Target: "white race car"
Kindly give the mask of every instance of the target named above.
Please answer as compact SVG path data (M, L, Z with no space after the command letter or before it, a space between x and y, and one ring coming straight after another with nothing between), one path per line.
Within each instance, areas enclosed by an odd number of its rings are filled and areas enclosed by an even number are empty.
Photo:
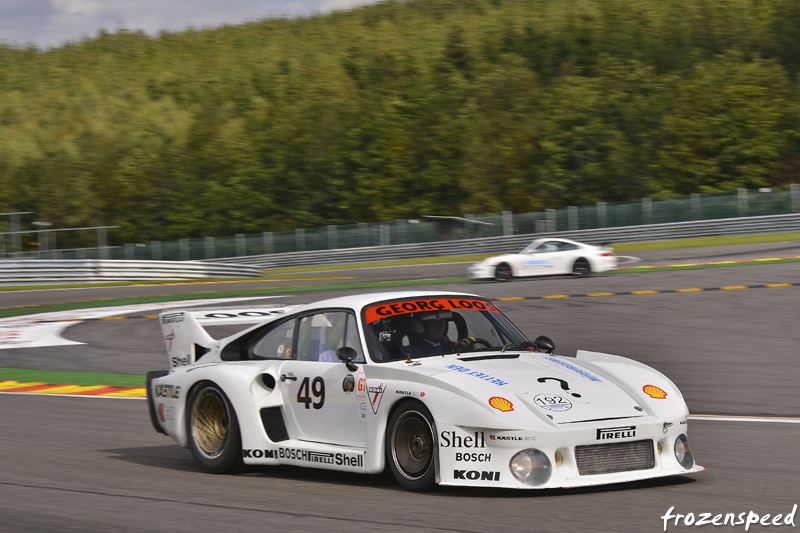
M561 238L542 238L533 241L517 253L490 257L474 264L468 268L468 274L471 279L494 279L500 281L510 280L514 277L520 277L571 274L578 276L583 276L596 272L602 272L615 269L617 265L617 258L610 248L603 246L595 246Z
M552 341L542 335L531 343L489 300L464 293L397 292L340 297L302 306L161 312L160 319L171 369L147 373L148 405L154 428L189 449L203 468L212 473L234 472L246 465L291 465L372 474L389 469L400 484L408 490L427 490L436 484L529 489L588 486L685 474L704 470L695 464L687 437L687 406L675 385L658 371L630 359L580 350L575 358L552 355ZM224 339L214 340L205 329L210 325L255 323L259 323Z

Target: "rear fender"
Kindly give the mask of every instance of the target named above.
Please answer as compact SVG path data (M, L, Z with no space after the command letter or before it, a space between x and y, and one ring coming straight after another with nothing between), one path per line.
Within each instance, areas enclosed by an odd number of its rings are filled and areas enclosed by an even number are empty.
M256 363L232 363L200 366L192 369L180 369L172 371L169 375L153 379L148 391L148 396L152 396L157 424L181 446L188 447L188 436L186 432L186 418L188 414L188 402L194 389L202 383L213 383L223 391L231 403L239 422L243 446L250 448L258 448L268 443L260 417L260 409L266 407L277 407L282 405L281 395L267 386L261 376L265 374L279 376L283 361L265 361Z

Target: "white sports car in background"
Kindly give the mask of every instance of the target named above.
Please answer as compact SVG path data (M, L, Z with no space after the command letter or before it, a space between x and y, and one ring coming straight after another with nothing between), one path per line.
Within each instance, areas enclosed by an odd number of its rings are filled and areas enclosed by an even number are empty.
M503 281L518 277L570 274L581 276L616 269L618 260L610 248L586 244L562 238L542 238L533 241L517 253L490 257L474 264L468 268L468 274L471 279L492 279Z
M189 449L203 469L213 473L234 472L244 465L291 465L369 474L390 470L403 488L425 491L436 484L529 489L589 486L692 473L704 469L695 464L687 437L687 406L675 385L661 373L631 359L579 350L576 358L552 355L553 341L541 335L532 343L487 299L463 293L400 292L347 296L299 306L162 312L160 318L170 369L147 373L148 405L154 428ZM225 339L213 340L205 325L259 323Z

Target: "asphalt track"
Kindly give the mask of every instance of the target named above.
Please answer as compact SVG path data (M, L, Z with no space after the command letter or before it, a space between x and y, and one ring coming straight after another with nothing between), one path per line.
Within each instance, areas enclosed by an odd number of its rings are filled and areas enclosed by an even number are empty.
M544 333L555 340L557 354L572 355L580 348L628 356L663 370L681 388L693 414L722 415L719 419L691 419L689 433L696 459L708 469L697 475L593 489L557 491L509 491L442 488L426 495L403 492L391 479L285 467L254 470L234 477L201 474L188 452L152 430L143 400L82 398L0 394L0 532L37 531L418 531L665 531L661 517L670 508L682 514L783 514L800 502L800 469L795 458L800 428L800 328L800 285L800 266L797 262L699 270L599 275L585 279L555 278L496 283L450 283L440 288L478 293L493 299L530 338ZM129 373L166 368L166 358L156 320L131 318L127 320L85 322L67 329L64 335L85 345L0 351L0 367ZM0 307L128 296L241 288L252 284L220 284L0 293ZM674 250L636 254L649 264L674 264L798 256L800 247L793 242L767 245ZM366 281L463 277L463 264L334 273ZM291 293L291 285L351 283L357 280L294 280L253 283L252 287L287 285L286 303L301 303L338 295L383 289L346 289ZM696 527L670 520L667 531L691 530ZM791 530L792 526L754 526L748 531ZM744 524L703 528L744 531ZM564 294L570 298L540 298Z

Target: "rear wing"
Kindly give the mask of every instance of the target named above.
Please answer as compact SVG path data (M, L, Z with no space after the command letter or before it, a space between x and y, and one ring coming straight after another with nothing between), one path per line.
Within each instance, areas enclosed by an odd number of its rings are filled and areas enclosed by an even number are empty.
M159 318L170 368L192 365L197 362L212 349L216 341L205 328L209 326L224 325L244 325L264 323L284 315L296 306L285 306L276 304L271 306L240 308L181 310L164 311L160 313Z

